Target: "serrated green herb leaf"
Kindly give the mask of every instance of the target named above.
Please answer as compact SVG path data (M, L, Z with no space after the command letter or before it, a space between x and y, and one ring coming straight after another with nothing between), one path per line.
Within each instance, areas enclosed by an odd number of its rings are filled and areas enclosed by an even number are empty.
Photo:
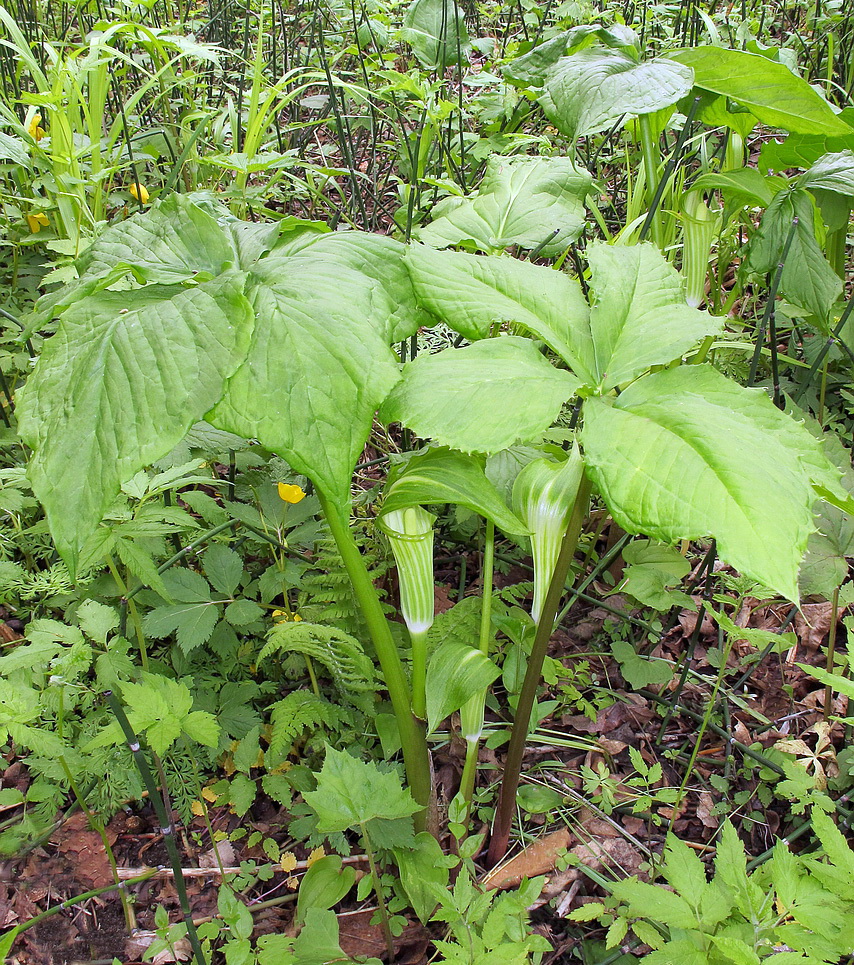
M317 814L319 832L326 833L355 828L377 819L391 820L409 817L419 809L408 790L404 791L395 772L381 770L375 763L358 760L346 752L328 746L323 766L317 777L317 790L304 793L303 797Z

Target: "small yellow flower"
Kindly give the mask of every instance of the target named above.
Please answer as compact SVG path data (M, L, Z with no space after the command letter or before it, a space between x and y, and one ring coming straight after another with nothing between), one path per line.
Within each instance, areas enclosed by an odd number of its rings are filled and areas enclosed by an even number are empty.
M326 855L324 846L320 846L312 850L308 857L306 862L307 868L310 868L314 863L318 861Z
M285 484L280 482L277 487L279 497L284 501L293 504L300 502L307 495L300 486L291 484Z
M42 116L40 113L36 113L33 117L28 127L28 133L36 142L40 141L46 134L45 130L40 126L42 121Z
M149 192L145 186L138 182L135 182L130 185L128 189L129 192L134 199L144 204L148 203L150 196Z
M289 851L284 853L281 857L280 862L281 870L286 873L293 871L297 868L298 861L294 853Z
M293 618L293 622L302 622L303 618L298 614L294 614L292 620Z
M193 801L191 804L191 811L194 815L199 816L203 816L206 812L206 808L203 802L199 801Z
M42 227L45 227L49 225L49 217L43 212L36 212L38 213L25 215L31 232L32 233L38 233Z

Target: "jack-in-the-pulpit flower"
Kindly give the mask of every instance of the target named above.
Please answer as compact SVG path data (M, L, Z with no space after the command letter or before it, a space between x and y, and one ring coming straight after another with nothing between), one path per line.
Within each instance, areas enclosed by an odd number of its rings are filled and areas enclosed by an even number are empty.
M684 240L683 253L683 274L686 280L686 301L693 308L699 307L705 299L705 287L712 245L719 229L719 213L709 209L704 200L701 191L688 191L684 198L681 218L683 225Z
M538 623L560 550L562 540L572 513L584 470L583 458L576 443L566 461L558 462L545 458L537 459L525 466L516 479L513 490L513 509L530 530L534 565L534 591L532 618Z
M745 162L744 141L741 135L734 130L730 130L726 148L724 171L737 170L745 167Z
M432 626L434 614L433 527L436 517L419 506L415 506L381 515L378 520L380 527L388 536L397 567L400 587L401 612L411 636L421 636Z
M402 614L411 638L411 704L413 715L422 720L427 720L426 699L427 635L434 619L433 527L436 517L419 506L384 513L377 522L389 538L398 571Z

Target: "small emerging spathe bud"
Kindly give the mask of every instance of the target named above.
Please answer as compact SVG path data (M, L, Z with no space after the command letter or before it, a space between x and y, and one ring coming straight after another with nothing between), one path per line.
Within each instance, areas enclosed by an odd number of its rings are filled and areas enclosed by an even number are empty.
M401 611L410 633L414 636L422 635L432 626L434 615L433 534L433 527L436 517L419 506L415 506L383 514L378 520L380 527L389 538L398 571L401 600Z
M517 477L513 489L513 509L530 530L534 565L534 595L532 613L533 621L538 622L560 550L562 540L575 504L584 469L583 459L576 443L564 463L544 458L535 460L524 467Z

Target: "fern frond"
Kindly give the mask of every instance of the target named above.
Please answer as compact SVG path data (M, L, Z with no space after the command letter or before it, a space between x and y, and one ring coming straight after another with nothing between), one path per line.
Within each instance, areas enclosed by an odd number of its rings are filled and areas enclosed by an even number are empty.
M519 606L528 597L533 593L533 581L523 581L500 589L496 591L496 596L504 603L509 606Z
M278 652L300 652L326 667L336 687L346 695L371 691L375 688L375 668L359 643L353 636L335 627L302 621L282 623L273 628L268 635L268 639L259 656L258 663Z
M272 756L284 757L289 753L294 742L307 731L314 731L320 728L334 728L338 723L339 711L328 701L309 691L293 691L271 707L271 729L269 752Z
M301 585L300 614L315 623L332 625L360 639L368 639L367 628L341 557L332 539L318 541L312 570L304 575ZM369 573L375 583L387 573L389 563L376 554L373 542L356 531L356 537ZM391 607L383 604L386 613L394 612ZM384 591L378 589L381 597Z
M427 648L430 653L449 639L468 643L475 647L478 643L482 604L482 599L478 596L471 596L463 599L444 613L437 614L427 636Z

